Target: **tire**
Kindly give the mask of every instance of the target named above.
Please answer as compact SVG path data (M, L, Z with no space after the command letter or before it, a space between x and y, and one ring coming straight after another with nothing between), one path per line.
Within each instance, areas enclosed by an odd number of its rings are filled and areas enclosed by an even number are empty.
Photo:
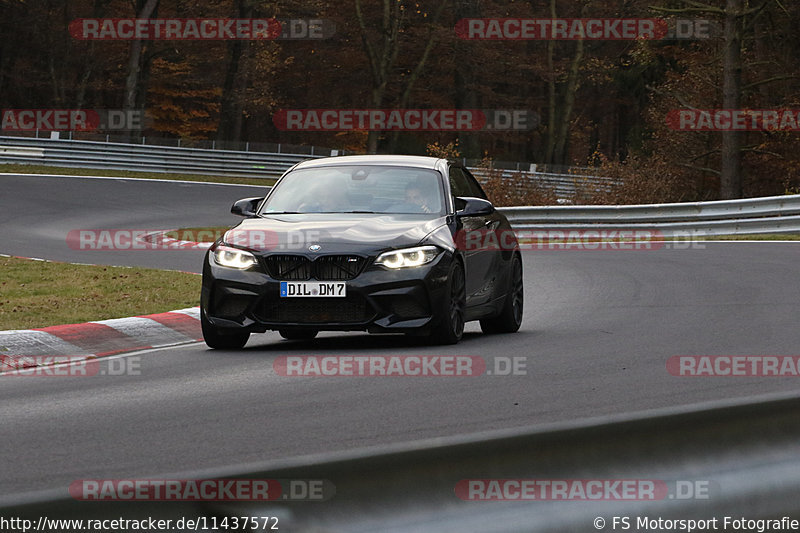
M515 255L513 261L510 287L501 311L499 315L493 318L480 320L481 329L485 334L508 333L512 333L518 331L521 325L524 307L524 288L522 274L522 266L520 257Z
M279 331L280 336L288 340L309 340L314 338L318 335L318 330L311 329L293 330L283 329Z
M462 338L465 324L466 292L464 270L459 261L454 260L448 276L447 287L447 300L442 307L441 317L428 338L434 343L445 345L458 343Z
M249 331L227 330L214 327L207 319L204 312L201 312L201 327L204 340L207 346L213 349L240 349L244 347L248 340L250 335Z

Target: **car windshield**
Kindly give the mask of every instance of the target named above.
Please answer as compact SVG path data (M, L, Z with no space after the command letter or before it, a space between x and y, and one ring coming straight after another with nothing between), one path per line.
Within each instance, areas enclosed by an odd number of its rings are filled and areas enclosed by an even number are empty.
M270 195L260 214L264 215L282 213L368 213L391 214L443 214L444 207L442 186L439 173L431 170L403 167L355 165L348 166L341 165L295 170L282 178Z

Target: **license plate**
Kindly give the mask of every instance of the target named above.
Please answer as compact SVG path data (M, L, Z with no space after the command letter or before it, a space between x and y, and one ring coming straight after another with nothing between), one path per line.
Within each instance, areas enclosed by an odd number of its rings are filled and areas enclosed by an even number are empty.
M280 297L346 297L346 284L343 282L284 282L280 282Z

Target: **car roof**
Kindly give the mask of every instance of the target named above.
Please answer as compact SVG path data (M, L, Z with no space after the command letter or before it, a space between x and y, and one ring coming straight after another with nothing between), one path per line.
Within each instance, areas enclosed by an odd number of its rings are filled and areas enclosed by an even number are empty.
M355 156L344 156L328 157L303 161L297 164L293 169L298 169L338 165L379 165L398 166L422 168L436 170L445 160L434 157L403 155L357 155Z

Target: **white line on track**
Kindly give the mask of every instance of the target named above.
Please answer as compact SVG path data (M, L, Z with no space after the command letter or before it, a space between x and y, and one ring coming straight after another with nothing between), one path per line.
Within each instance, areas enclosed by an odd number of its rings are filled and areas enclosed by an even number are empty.
M153 267L146 267L126 265L117 265L97 264L74 262L70 262L39 258L13 255L0 253L0 257L21 259L61 264L84 266L97 266L117 268L140 269L159 270L169 272L176 272L197 275L201 275L201 273L170 269L157 269Z
M154 347L111 356L86 358L73 361L54 363L46 368L53 368L76 365L85 365L89 361L104 361L142 355L156 351L168 350L178 348L195 345L202 345L204 341L190 341L181 343L159 347ZM11 375L18 373L30 372L42 367L33 367L30 368L0 372L0 376Z

